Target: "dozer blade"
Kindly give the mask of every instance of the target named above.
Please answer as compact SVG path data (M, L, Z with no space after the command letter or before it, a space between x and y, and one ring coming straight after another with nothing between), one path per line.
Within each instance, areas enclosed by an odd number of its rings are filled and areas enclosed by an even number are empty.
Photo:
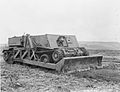
M83 71L88 70L92 67L93 68L98 66L102 66L102 56L80 56L78 57L67 57L62 59L62 60L58 62L56 66L56 70L60 72L67 73L74 71Z

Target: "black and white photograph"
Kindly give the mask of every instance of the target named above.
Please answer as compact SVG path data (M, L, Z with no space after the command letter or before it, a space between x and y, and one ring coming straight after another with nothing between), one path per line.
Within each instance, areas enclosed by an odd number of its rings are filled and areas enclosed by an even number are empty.
M0 92L120 92L120 0L0 0Z

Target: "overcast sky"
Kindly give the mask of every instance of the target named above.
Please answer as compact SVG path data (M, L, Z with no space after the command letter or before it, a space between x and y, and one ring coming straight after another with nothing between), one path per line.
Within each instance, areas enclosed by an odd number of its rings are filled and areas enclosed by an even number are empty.
M8 36L9 37L11 37L15 35L21 35L25 33L28 33L32 35L49 34L71 34L76 35L77 39L80 41L115 41L120 42L120 0L0 0L0 43L7 43Z

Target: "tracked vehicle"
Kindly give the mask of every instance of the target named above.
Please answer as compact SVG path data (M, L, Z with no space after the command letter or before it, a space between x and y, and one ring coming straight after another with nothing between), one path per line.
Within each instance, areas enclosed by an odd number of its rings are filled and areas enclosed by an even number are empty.
M77 70L88 69L91 67L97 67L102 65L102 56L95 55L90 56L87 50L83 47L79 47L79 45L74 35L54 35L50 34L42 35L31 36L28 34L25 35L12 37L8 39L8 47L3 50L3 55L4 59L7 63L12 64L15 62L21 62L29 64L43 67L47 68L54 69L60 72L67 72Z

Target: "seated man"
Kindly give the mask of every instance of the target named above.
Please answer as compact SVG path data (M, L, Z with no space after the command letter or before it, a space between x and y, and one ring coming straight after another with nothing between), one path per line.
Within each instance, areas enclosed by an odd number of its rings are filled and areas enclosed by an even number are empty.
M68 47L68 45L65 37L64 36L60 36L57 41L58 46L61 47Z

